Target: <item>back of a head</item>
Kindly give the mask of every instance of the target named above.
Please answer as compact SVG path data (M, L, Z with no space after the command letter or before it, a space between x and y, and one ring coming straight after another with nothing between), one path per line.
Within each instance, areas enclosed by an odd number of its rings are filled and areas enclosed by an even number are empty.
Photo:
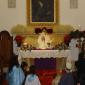
M82 44L82 49L81 49L84 53L85 51L85 43Z
M71 72L72 68L72 63L70 62L66 62L66 71Z
M27 66L29 65L25 62L22 62L21 65L21 67Z
M79 59L77 60L82 60L84 57L84 52L80 52L82 53L79 53Z
M29 69L29 73L31 74L35 74L35 69L36 69L34 65L31 65Z
M10 60L9 71L11 71L13 67L13 66L17 66L18 67L19 66L18 59L18 55L13 54Z
M21 68L24 70L27 66L28 68L28 64L26 62L22 62L21 64Z
M15 55L14 53L13 58L14 65L18 65L17 66L19 65L18 60L18 55Z

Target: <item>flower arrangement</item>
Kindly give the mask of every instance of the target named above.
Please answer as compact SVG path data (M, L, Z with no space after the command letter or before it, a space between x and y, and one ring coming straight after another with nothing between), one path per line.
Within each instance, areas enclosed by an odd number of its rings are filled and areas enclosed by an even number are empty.
M35 28L35 33L38 34L42 32L43 30L47 32L48 33L53 33L53 29L44 27L42 28Z
M35 28L35 33L37 34L41 33L42 29L41 31L41 28Z
M11 29L11 33L14 34L18 35L23 34L27 34L28 32L28 27L20 24L16 24L18 25L12 27Z
M67 45L69 45L69 43L71 40L71 39L75 38L73 39L78 39L79 41L78 40L79 43L83 42L81 43L85 42L85 31L74 30L76 31L72 31L68 34L64 36L64 43ZM75 46L80 48L80 46L78 45Z
M24 38L23 36L19 35L18 34L15 38L15 42L16 41L18 46L20 46Z
M68 47L63 41L62 43L55 45L56 46L52 49L62 50L64 50L68 49Z
M71 36L68 34L67 33L64 37L64 43L68 46L71 39Z

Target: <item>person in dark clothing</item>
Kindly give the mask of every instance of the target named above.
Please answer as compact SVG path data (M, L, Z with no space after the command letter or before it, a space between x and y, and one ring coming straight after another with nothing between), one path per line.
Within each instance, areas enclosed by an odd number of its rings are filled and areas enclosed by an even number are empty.
M29 69L28 64L26 62L22 62L21 65L21 67L25 75L25 78L27 76Z
M22 85L26 84L25 83L26 77L27 76L29 72L29 68L27 63L26 62L22 62L21 65L21 67L25 75L25 78Z
M67 63L66 68L66 73L64 73L61 77L58 85L74 85L74 80L71 70L72 67L71 63Z
M76 64L77 70L77 79L78 77L77 81L78 85L80 84L81 85L85 85L85 42L82 46L82 50L79 54L79 58Z

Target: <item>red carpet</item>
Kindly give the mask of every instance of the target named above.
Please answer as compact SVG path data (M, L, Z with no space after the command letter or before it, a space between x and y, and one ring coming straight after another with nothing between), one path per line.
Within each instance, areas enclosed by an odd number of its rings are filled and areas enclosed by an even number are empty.
M52 70L38 70L37 73L39 77L41 84L42 85L52 85L53 75L58 74L59 73L60 75L60 71ZM62 73L61 72L61 74L62 74Z

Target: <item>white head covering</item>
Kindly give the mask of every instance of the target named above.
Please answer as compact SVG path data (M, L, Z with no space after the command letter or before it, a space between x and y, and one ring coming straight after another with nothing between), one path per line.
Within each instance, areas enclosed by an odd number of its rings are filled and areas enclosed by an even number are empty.
M72 68L72 63L68 61L67 63L66 61L66 69L70 70L71 72Z

